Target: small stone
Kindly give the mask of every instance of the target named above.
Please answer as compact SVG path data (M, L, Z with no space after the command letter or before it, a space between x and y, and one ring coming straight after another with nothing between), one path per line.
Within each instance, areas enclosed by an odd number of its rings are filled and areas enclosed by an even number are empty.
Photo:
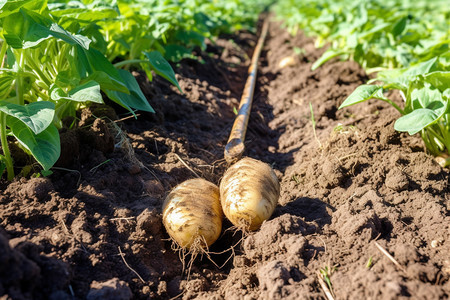
M288 57L285 57L279 62L278 67L282 69L282 68L294 66L296 63L295 57L291 56L286 56Z
M268 149L269 152L274 153L276 152L276 148L273 146L269 146Z
M431 240L431 247L434 248L438 247L439 246L439 242L437 240L433 240L432 242Z

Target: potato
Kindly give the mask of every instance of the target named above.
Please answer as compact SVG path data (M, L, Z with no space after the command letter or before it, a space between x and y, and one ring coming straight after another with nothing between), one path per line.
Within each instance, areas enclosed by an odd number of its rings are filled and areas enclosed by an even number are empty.
M240 160L229 168L225 173L220 184L220 200L224 214L237 228L245 231L258 229L261 225L263 221L267 220L272 214L277 204L280 193L280 185L277 176L269 165L260 161L246 157Z
M191 251L195 251L207 248L216 241L221 233L223 214L219 198L219 188L214 184L203 179L190 179L176 186L168 195L163 204L163 223L168 233L175 242L183 249L188 249Z
M296 64L296 61L294 56L286 56L288 57L284 57L279 63L278 66L280 69L293 66Z

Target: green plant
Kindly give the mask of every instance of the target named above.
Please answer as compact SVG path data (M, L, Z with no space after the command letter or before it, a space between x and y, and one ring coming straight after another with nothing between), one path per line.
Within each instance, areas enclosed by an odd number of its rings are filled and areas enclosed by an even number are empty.
M324 267L320 269L318 275L319 273L320 278L326 283L331 294L332 295L334 295L333 286L331 282L331 276L337 269L337 265L332 266L329 264Z
M449 106L450 88L449 69L450 53L449 41L450 27L450 8L444 0L431 1L423 0L410 1L392 0L387 1L343 0L334 1L328 0L280 0L275 8L278 17L283 19L286 27L294 34L300 28L308 34L316 37L316 47L322 47L328 43L329 47L311 67L315 69L331 59L337 57L356 61L369 72L378 72L377 77L368 83L381 82L381 85L361 85L341 104L340 109L373 98L385 101L397 109L402 116L394 124L396 130L413 134L420 133L428 150L434 155L449 154L450 148ZM384 91L398 89L404 97L404 104L399 104L386 97Z
M145 71L151 82L154 73L165 78L181 91L171 66L166 59L177 61L187 57L194 58L192 53L194 49L206 50L206 38L212 39L220 33L246 28L252 28L260 11L272 1L267 0L253 1L236 0L220 2L203 0L169 0L165 1L149 0L82 0L78 1L26 0L0 1L0 57L1 61L0 76L0 135L3 154L0 158L0 176L6 169L8 180L14 177L13 163L8 143L15 139L23 149L35 158L47 174L60 155L58 130L63 126L62 120L69 116L75 116L76 111L92 102L103 103L102 93L132 113L136 110L154 112L129 69L136 67Z
M322 56L311 66L315 69L324 63L335 57L354 60L370 72L386 68L393 68L404 67L418 60L426 60L448 51L450 23L449 19L450 9L445 0L430 1L426 0L407 1L397 0L375 0L371 1L359 0L280 0L275 7L275 11L279 19L283 19L285 26L294 34L300 29L316 38L316 47L329 46Z
M60 144L58 130L62 125L62 121L66 116L75 116L75 111L91 102L103 103L101 90L111 99L132 112L136 109L154 112L142 93L134 77L128 71L115 68L100 51L91 46L92 40L83 35L70 33L57 24L49 12L45 1L18 0L0 3L1 51L2 65L0 71L0 131L3 154L0 158L0 171L7 171L9 181L14 177L13 163L8 144L8 136L12 136L26 152L33 156L46 172L60 156ZM156 73L174 77L172 69L159 53L149 51L148 56L150 65Z
M378 73L378 77L371 81L381 81L385 85L361 85L343 102L339 108L350 106L373 98L385 101L395 107L402 116L395 121L394 128L398 131L407 132L411 135L420 133L423 140L428 150L435 156L439 155L443 153L450 154L450 70L447 57L440 58L436 57L427 61L406 68L396 69ZM399 89L404 99L404 108L401 107L386 97L383 92L392 89Z

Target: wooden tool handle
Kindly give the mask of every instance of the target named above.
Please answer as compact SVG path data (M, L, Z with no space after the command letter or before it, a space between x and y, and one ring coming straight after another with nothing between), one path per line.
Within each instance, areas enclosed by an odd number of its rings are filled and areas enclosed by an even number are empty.
M253 97L257 74L258 61L268 30L269 23L267 18L263 25L262 31L253 55L251 63L248 72L248 76L241 99L238 113L235 119L224 153L224 157L229 164L235 163L237 161L241 158L245 149L244 143Z

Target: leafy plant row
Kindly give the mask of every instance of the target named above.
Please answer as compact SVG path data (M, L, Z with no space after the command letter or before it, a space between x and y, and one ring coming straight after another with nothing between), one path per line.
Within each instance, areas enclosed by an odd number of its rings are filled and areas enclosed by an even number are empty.
M0 158L0 177L6 169L8 181L14 177L14 167L8 143L12 138L47 171L55 164L60 155L60 142L58 130L63 127L63 120L69 116L76 117L76 111L91 103L104 103L102 93L132 113L136 110L154 112L129 69L134 66L145 71L151 81L153 74L162 76L180 89L173 70L167 60L176 61L186 57L192 57L192 52L195 47L206 49L205 38L215 38L218 34L252 26L264 5L239 0L225 1L188 0L184 1L168 0L108 1L96 0L74 1L12 0L0 2L0 131L2 154Z
M278 17L283 19L286 26L294 35L298 29L316 37L316 47L329 46L322 56L312 65L313 70L329 60L336 57L355 60L369 72L378 72L376 78L358 88L342 103L341 108L374 98L388 102L398 110L401 116L395 123L394 129L412 134L420 133L428 150L433 154L447 157L450 153L450 107L448 103L450 98L450 8L445 1L438 0L434 1L420 0L411 1L395 0L376 0L372 1L356 0L280 0L275 9ZM404 101L402 107L386 97L385 92L394 89L399 90ZM378 85L370 85L376 81Z

